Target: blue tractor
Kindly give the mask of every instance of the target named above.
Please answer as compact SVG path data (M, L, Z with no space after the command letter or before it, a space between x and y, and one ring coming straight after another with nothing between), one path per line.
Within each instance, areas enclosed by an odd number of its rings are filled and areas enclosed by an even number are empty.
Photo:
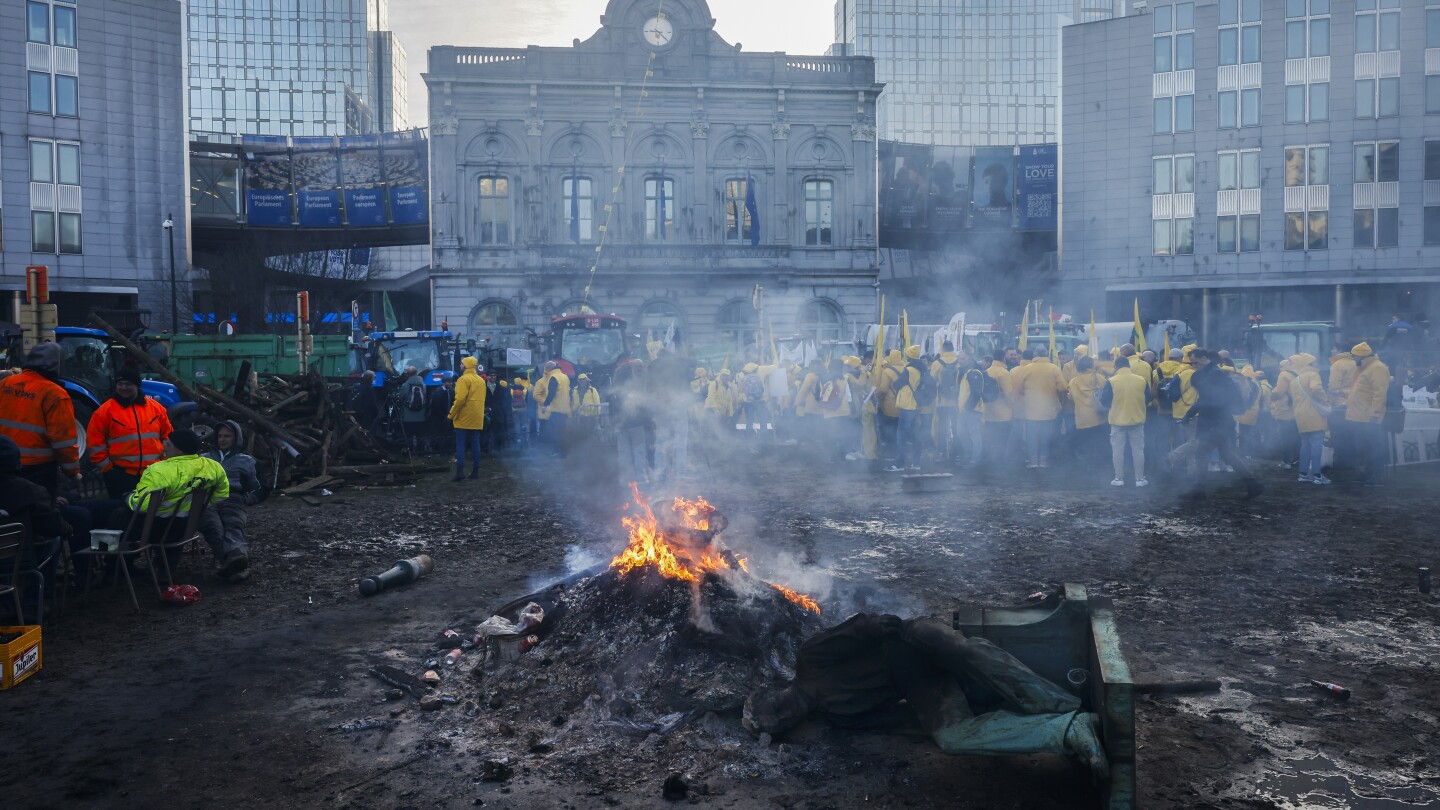
M366 369L376 372L375 387L384 387L387 380L399 380L407 367L413 366L420 372L427 388L437 388L456 377L452 360L454 335L448 331L397 330L371 333L367 339Z

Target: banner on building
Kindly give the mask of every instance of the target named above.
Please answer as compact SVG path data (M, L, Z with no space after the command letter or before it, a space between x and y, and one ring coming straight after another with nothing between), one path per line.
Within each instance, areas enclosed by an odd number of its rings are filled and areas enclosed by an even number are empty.
M397 137L409 133L386 133L384 137L383 160L385 180L389 190L390 216L394 224L422 224L428 222L428 155L425 142L409 138Z
M347 224L353 227L372 227L387 225L385 183L378 135L341 137L339 155Z
M979 228L1010 228L1012 224L1016 183L1014 173L1015 162L1013 149L1009 147L981 147L976 149L972 164L971 178L973 226Z
M246 217L249 224L259 226L288 226L293 224L292 199L291 155L286 151L258 151L249 153L245 164L246 192Z
M1018 173L1017 227L1024 229L1057 229L1058 222L1058 146L1054 144L1021 146L1017 163Z
M298 220L301 227L339 227L341 223L338 158L333 137L294 137L293 141L292 170L298 201Z

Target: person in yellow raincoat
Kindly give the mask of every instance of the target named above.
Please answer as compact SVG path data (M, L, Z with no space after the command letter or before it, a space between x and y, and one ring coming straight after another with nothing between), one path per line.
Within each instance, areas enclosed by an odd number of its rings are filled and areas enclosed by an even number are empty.
M1383 427L1390 376L1389 368L1374 353L1368 343L1362 342L1351 349L1351 355L1358 360L1359 372L1349 394L1346 417L1347 425L1352 431L1364 457L1365 474L1364 485L1377 487L1383 485L1390 454L1390 440Z
M577 377L576 384L571 393L571 408L573 431L573 436L577 442L583 442L594 436L598 428L602 410L602 402L598 389L594 387L588 374L582 374Z
M1307 353L1300 353L1289 357L1291 376L1287 382L1285 394L1289 400L1299 438L1298 454L1299 470L1297 481L1302 483L1329 484L1330 480L1322 474L1321 463L1330 407L1325 387L1315 366L1317 358Z
M1239 449L1244 456L1258 456L1260 444L1258 435L1260 414L1262 402L1268 402L1269 388L1264 384L1263 372L1258 372L1252 367L1248 366L1240 370L1240 374L1255 384L1254 396L1247 403L1245 409L1235 417L1239 432Z
M1097 399L1106 379L1096 370L1093 359L1079 350L1087 347L1081 346L1076 348L1078 357L1074 364L1074 374L1067 385L1068 399L1073 404L1075 432L1071 447L1076 459L1084 470L1091 470L1103 463L1107 421L1105 416L1098 408Z
M1357 466L1361 458L1347 414L1348 397L1358 375L1358 367L1355 359L1348 350L1338 350L1329 360L1329 370L1327 392L1332 403L1332 410L1329 422L1334 456L1332 460L1332 469L1347 469Z
M554 360L545 363L545 372L532 392L536 400L542 440L549 444L553 455L564 456L566 448L566 439L571 406L570 380Z
M1278 375L1268 404L1271 417L1274 422L1276 447L1280 454L1280 467L1291 468L1298 464L1299 439L1293 406L1289 394L1289 383L1296 377L1291 367L1291 360L1287 358L1280 362Z
M919 470L922 451L922 435L927 422L923 419L922 404L917 397L917 392L928 372L920 363L921 349L919 345L911 344L904 353L907 363L898 370L897 383L893 384L898 415L898 457L894 465L887 467L887 471Z
M462 359L462 373L455 383L454 397L448 416L455 433L456 471L453 481L460 481L464 479L465 453L468 446L472 462L471 478L478 478L481 453L481 432L485 426L485 407L488 388L486 382L477 374L478 360L473 356Z
M1062 400L1066 393L1066 384L1061 370L1050 362L1048 356L1038 355L1022 370L1019 383L1014 383L1017 408L1021 408L1026 422L1026 446L1027 468L1048 468L1051 446L1061 409Z
M704 406L706 412L719 427L721 436L728 436L734 433L735 419L737 408L737 392L729 367L720 370L708 384Z
M1002 356L994 359L985 374L994 381L993 398L985 400L982 418L984 451L992 469L1007 466L1005 456L1012 444L1018 444L1018 437L1012 437L1014 393L1011 369L1018 365L1020 359L1017 350L1007 348Z

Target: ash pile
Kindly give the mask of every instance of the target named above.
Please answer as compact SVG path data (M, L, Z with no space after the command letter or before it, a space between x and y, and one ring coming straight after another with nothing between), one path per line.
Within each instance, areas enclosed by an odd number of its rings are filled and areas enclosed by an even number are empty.
M727 522L706 501L678 499L654 511L637 490L623 523L629 531L630 545L606 567L586 572L504 606L478 627L471 652L456 654L479 659L466 677L458 672L439 690L450 692L476 751L488 757L487 772L506 775L509 767L564 768L588 779L596 774L624 775L622 764L647 750L668 767L698 777L717 772L731 777L760 775L780 766L789 749L747 736L738 720L747 695L761 687L782 687L793 679L800 644L821 627L818 603L784 586L769 583L750 573L747 560L726 549L719 537Z

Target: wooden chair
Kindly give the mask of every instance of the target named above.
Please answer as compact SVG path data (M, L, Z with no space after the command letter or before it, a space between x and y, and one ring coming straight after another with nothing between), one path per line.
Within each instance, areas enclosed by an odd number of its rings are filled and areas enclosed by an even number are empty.
M117 548L113 551L102 549L84 549L73 553L72 557L89 556L98 565L107 558L114 558L115 566L123 576L138 614L140 609L127 562L128 558L148 556L152 548L151 533L155 525L163 493L159 490L151 490L142 495L141 508L133 512ZM153 561L150 561L149 572L158 598L161 592ZM84 594L87 599L91 584L94 578L94 572L90 570L87 574Z
M9 595L13 601L18 625L25 625L19 585L23 556L29 540L29 534L25 525L17 522L0 525L0 566L4 566L8 561L10 570L7 582L0 582L0 597Z
M204 479L196 478L189 482L186 493L181 500L182 507L188 503L188 511L182 524L178 519L172 520L167 536L152 544L156 549L164 567L167 582L174 584L173 576L168 559L170 550L179 549L183 555L184 548L193 543L198 547L202 536L200 532L200 522L210 502L210 492ZM177 558L177 567L181 561Z

